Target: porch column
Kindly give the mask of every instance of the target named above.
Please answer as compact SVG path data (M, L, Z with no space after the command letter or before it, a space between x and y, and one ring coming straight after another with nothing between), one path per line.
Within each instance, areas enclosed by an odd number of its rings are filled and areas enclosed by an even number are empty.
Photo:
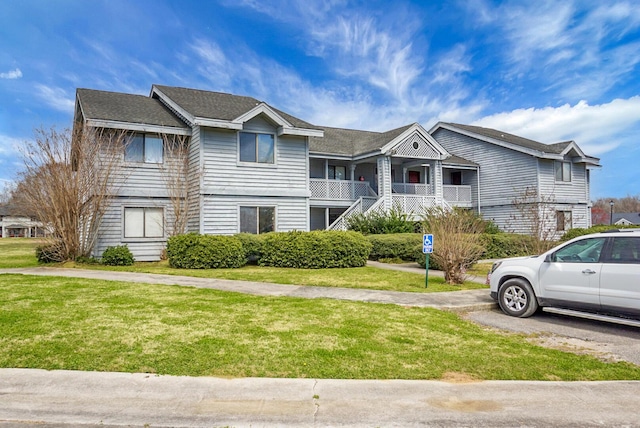
M351 192L351 199L356 199L355 192L355 174L356 164L351 162L350 167L350 172Z
M442 160L435 160L434 177L434 183L436 203L438 206L442 206L444 198L443 191L443 181Z
M379 197L383 199L383 207L385 211L391 210L393 205L392 196L392 188L391 165L391 156L384 156L377 159L378 183L378 191Z

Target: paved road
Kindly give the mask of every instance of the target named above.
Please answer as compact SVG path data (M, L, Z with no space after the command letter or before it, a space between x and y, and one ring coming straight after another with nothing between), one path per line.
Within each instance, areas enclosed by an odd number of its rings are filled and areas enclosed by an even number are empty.
M606 427L639 426L640 382L514 382L502 381L467 383L449 383L436 381L370 380L335 380L245 378L237 379L173 377L138 374L0 369L0 426L66 426L235 427L388 427L392 426L415 427L429 426L436 427L462 426L485 427Z

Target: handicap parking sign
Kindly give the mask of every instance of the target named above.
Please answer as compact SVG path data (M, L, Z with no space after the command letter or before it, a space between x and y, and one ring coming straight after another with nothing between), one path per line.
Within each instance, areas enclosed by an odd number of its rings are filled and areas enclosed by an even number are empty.
M433 252L433 234L424 234L423 237L423 253L428 254Z

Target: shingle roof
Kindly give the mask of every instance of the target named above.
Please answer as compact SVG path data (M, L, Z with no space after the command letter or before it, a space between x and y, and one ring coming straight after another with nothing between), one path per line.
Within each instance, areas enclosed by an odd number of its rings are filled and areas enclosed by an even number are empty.
M471 132L484 136L526 148L546 153L560 154L571 142L565 142L548 145L532 140L511 134L498 130L476 126L466 125L454 123L444 123L447 125Z
M443 160L443 164L448 165L464 165L476 167L480 165L476 163L455 155L452 155Z
M85 119L95 119L131 123L186 128L188 126L183 122L159 101L146 96L78 88L77 94Z
M615 223L623 219L629 220L632 224L636 224L640 225L640 213L635 212L631 212L629 213L613 213L612 219L613 223Z
M375 151L379 149L397 137L413 125L413 123L405 126L384 132L377 132L338 128L323 127L324 137L310 137L310 152L354 156Z
M246 113L262 103L262 102L254 98L246 96L241 96L225 93L186 88L157 85L153 86L159 90L169 98L194 117L231 121ZM265 103L295 127L309 129L322 129L293 116L279 110Z

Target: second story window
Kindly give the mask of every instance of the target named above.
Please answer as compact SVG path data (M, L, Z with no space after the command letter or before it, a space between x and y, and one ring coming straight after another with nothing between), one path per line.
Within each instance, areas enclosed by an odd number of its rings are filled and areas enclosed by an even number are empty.
M157 136L144 134L136 134L127 141L125 148L125 161L129 162L150 163L163 163L163 139Z
M555 161L555 182L571 182L571 162L565 162Z
M265 163L270 164L274 164L274 157L275 139L273 134L266 134L243 132L239 132L239 161L244 162Z

